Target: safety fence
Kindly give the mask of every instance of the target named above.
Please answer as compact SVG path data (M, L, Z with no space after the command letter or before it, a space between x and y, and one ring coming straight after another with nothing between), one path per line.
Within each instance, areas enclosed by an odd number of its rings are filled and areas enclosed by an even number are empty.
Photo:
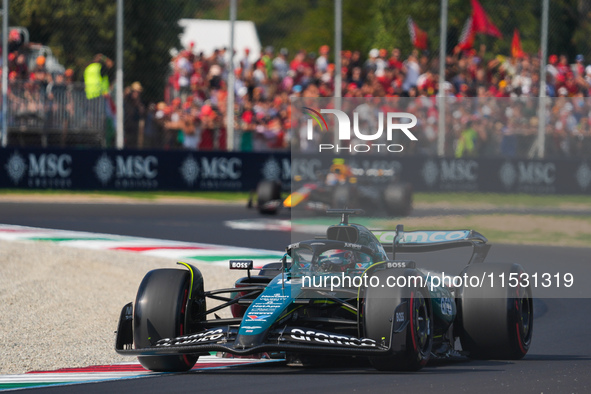
M255 189L261 179L275 179L281 181L285 190L289 190L292 176L304 181L315 181L322 172L329 168L335 157L330 155L312 155L291 156L286 153L199 152L181 151L111 150L93 149L82 150L66 149L20 149L9 148L0 150L0 188L25 189L95 190L248 191ZM404 180L412 183L415 191L462 191L479 192L555 194L591 194L591 164L587 161L561 159L553 160L530 160L490 158L469 159L418 157L405 157L392 155L360 155L347 158L346 163L351 167L363 169L392 170Z
M40 146L70 146L79 145L101 147L104 143L104 138L107 116L106 106L107 102L103 96L89 101L86 97L83 83L67 83L36 81L11 81L8 88L8 108L7 121L9 132L9 144L13 145Z

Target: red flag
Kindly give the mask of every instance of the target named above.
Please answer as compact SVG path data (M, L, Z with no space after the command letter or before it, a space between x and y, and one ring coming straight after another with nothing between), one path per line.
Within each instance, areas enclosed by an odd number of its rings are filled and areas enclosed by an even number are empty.
M459 42L455 50L467 50L472 49L474 41L474 36L475 36L474 32L472 28L472 17L469 17L466 21L462 30L460 37Z
M494 24L490 20L488 16L478 1L479 0L471 0L473 10L472 15L472 29L474 33L482 33L500 38L502 38L502 34Z
M407 19L410 37L412 43L415 48L422 50L428 50L428 37L427 33L419 28L414 22L410 16Z
M511 45L511 53L512 57L520 58L524 56L524 54L522 50L519 32L517 28L514 31L514 33Z

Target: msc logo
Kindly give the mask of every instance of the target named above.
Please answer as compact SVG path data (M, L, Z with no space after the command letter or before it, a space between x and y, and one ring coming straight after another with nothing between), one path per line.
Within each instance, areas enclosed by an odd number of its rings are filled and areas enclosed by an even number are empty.
M151 189L158 187L158 182L156 178L158 174L158 158L151 155L147 156L135 155L116 155L115 160L105 153L103 153L94 166L94 171L96 176L103 185L107 185L114 178L114 187L119 188L128 189L132 188Z
M65 187L71 184L70 176L72 172L72 156L68 154L64 154L42 153L40 154L30 153L27 158L15 151L11 156L5 166L8 175L16 186L21 180L28 177L28 186L43 187Z
M378 112L378 130L372 134L368 134L362 133L359 127L359 113L353 112L353 127L351 127L351 122L349 117L345 112L334 109L321 109L320 112L308 107L302 107L313 119L308 119L307 126L307 140L313 140L313 132L314 120L322 132L328 129L328 125L322 114L331 114L335 115L338 129L337 134L339 141L351 141L353 137L362 141L376 141L382 138L385 129L386 139L388 142L393 141L393 131L402 131L410 141L417 141L416 137L409 129L413 127L417 124L417 120L416 116L410 113L402 112L390 112L386 113L386 121L384 121L384 112ZM403 151L403 146L399 144L390 144L380 143L362 144L348 144L344 146L332 144L319 144L319 152L326 151L332 151L336 152L343 151L363 153L374 150L378 152L382 151L386 151L395 153ZM408 119L411 121L406 123L395 122L394 119ZM352 137L351 129L354 132ZM387 124L384 128L384 122Z

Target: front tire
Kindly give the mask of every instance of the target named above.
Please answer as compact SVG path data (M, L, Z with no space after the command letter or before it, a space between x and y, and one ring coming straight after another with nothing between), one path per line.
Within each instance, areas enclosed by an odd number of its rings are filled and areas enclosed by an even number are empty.
M490 281L486 281L482 287L463 287L460 293L458 313L461 328L460 337L463 350L468 351L471 358L480 359L492 359L515 360L523 358L530 347L533 331L533 303L531 287L509 286L509 280L511 276L519 278L524 271L520 265L514 264L491 263L487 264L482 263L468 266L461 275L482 277L492 275L495 281L494 286L490 286ZM500 275L504 275L505 282L503 287L500 282Z
M257 205L258 209L261 214L276 214L278 210L278 206L267 206L267 203L274 201L281 201L281 184L279 181L269 180L262 180L257 186Z
M427 364L430 356L433 340L433 315L428 290L423 287L389 287L367 287L365 295L364 318L365 336L392 348L393 354L386 356L369 357L369 362L379 371L417 371ZM398 315L403 311L407 321L400 332L392 334L394 319L398 320ZM382 284L387 283L387 278L393 274L393 270L380 270L371 275L377 276ZM407 277L421 274L417 270L405 270L403 275ZM398 277L403 271L396 271Z
M147 273L141 283L136 298L134 313L134 341L136 349L150 346L160 339L177 337L186 334L185 319L186 307L190 283L190 273L184 270L170 269L156 269ZM143 367L151 371L172 372L182 372L190 370L199 358L195 355L183 355L179 356L139 356L138 360Z

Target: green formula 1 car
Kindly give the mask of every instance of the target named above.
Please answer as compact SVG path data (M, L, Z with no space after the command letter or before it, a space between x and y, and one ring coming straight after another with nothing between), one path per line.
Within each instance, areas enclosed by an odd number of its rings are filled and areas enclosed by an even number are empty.
M116 351L121 354L138 356L140 363L147 369L155 371L185 371L191 369L200 355L218 352L234 355L258 355L262 357L281 357L293 364L335 356L340 359L367 360L378 370L419 370L431 359L466 357L482 359L520 359L527 353L532 337L533 309L531 287L518 284L523 269L519 264L483 263L490 246L484 236L472 230L404 232L402 225L391 231L372 231L347 219L355 210L334 210L343 217L340 223L329 227L324 237L289 245L281 262L268 264L260 268L257 275L251 275L252 260L230 260L230 268L248 270L248 275L238 280L233 288L205 291L202 276L198 269L182 262L186 269L158 269L148 272L139 286L135 302L123 306L116 337ZM452 280L417 267L414 261L396 259L398 253L437 251L461 246L473 247L473 252L467 267ZM218 306L208 307L207 299L221 302ZM221 312L223 308L230 309L226 317Z

